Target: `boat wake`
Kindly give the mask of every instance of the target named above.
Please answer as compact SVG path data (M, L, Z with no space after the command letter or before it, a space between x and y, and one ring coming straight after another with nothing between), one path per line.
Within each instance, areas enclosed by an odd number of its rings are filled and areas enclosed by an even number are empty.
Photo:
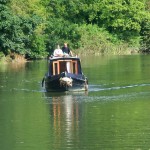
M150 84L134 84L130 85L122 86L118 86L114 87L116 86L110 87L107 86L109 85L89 85L89 91L92 92L100 91L115 90L124 89L138 87L143 87L150 86Z

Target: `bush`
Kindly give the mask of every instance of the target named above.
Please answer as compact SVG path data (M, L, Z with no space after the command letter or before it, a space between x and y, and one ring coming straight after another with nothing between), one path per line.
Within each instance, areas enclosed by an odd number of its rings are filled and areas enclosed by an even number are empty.
M0 52L0 58L1 60L4 56L5 57L4 53L2 52Z
M93 25L83 25L79 27L79 30L81 35L80 46L75 53L82 54L97 54L95 55L104 54L113 54L128 53L129 49L128 48L128 44L126 43L123 44L123 42L117 39L117 37L110 34L105 30L102 28L97 27L99 26Z

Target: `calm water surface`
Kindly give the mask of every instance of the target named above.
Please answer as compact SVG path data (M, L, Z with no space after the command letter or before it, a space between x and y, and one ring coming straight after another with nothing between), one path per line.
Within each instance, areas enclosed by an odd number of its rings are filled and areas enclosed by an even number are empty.
M86 57L81 58L83 71L89 80L89 91L81 93L46 93L44 89L41 86L41 81L47 70L47 60L28 62L25 65L19 64L0 65L0 145L0 149L3 150L85 150L150 150L150 55L134 55L132 56L114 56L104 57L100 56Z

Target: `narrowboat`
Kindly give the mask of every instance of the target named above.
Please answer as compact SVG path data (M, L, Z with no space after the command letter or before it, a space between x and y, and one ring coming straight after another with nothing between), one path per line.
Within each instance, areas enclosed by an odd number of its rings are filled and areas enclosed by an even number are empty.
M42 86L44 86L46 91L48 92L52 92L57 91L55 92L64 91L87 91L88 89L88 81L87 77L83 74L81 66L80 58L78 57L74 57L68 56L70 57L53 57L49 58L48 67L48 71L45 75L42 81Z

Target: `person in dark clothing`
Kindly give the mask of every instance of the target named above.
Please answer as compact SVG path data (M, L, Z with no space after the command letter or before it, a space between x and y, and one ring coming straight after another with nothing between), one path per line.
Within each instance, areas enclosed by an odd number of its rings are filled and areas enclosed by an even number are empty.
M64 54L72 56L72 52L71 51L68 47L67 43L64 43L64 47L63 45L62 50Z

